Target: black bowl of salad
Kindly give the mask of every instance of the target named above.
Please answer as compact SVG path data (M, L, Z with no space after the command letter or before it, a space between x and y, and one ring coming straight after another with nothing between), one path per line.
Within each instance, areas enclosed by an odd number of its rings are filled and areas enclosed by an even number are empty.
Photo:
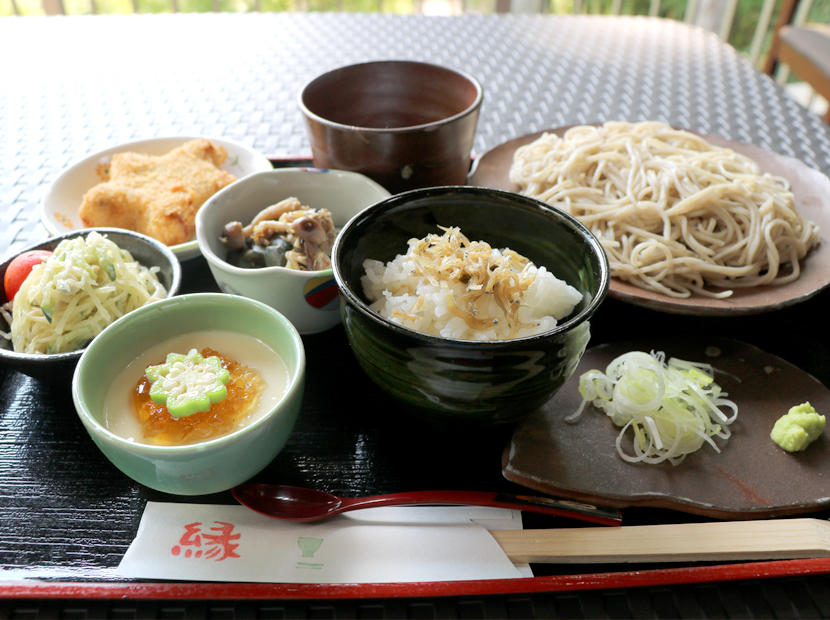
M83 350L91 340L107 326L125 314L148 303L177 294L181 284L181 268L177 258L167 246L145 235L122 229L108 228L92 228L70 232L32 245L7 258L0 266L3 287L0 291L0 364L37 379L52 381L70 379Z

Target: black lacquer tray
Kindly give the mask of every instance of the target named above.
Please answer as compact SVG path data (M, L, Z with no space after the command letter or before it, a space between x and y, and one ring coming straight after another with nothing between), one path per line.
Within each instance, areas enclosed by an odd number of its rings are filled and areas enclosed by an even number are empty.
M78 607L80 600L95 600L99 607L85 602L78 617L94 617L129 600L130 613L156 615L179 609L186 618L196 609L234 609L238 617L310 615L318 607L332 614L395 617L424 613L454 617L485 615L521 617L563 615L572 617L673 615L713 613L720 617L770 616L781 605L797 615L828 615L830 560L808 560L708 565L537 565L534 579L474 583L394 584L319 586L132 582L115 577L115 569L135 535L146 501L234 503L231 493L186 498L164 495L136 484L113 467L90 441L74 412L68 385L37 381L6 369L0 371L0 617L17 617L23 608L54 614ZM314 487L343 496L435 488L519 492L528 490L502 476L501 455L516 425L463 430L437 427L406 416L394 400L380 392L355 364L342 326L303 338L308 360L306 394L298 423L284 450L254 481ZM824 326L830 291L825 291L804 303L761 315L737 317L674 316L608 298L593 319L591 345L647 337L730 338L750 343L793 364L830 386L830 339ZM624 525L700 521L708 517L660 508L624 507ZM202 257L183 262L183 293L218 290ZM525 513L526 528L583 527L583 523ZM800 592L795 609L787 601L791 591ZM827 511L802 516L830 517ZM172 599L192 601L170 607ZM755 590L780 594L756 596Z

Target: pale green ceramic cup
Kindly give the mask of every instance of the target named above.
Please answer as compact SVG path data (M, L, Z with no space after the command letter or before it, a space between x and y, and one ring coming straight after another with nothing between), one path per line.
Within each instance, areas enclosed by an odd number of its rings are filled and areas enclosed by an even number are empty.
M115 466L132 479L155 490L178 495L199 495L225 491L249 479L269 464L282 449L294 427L302 399L305 375L305 353L299 333L282 314L257 301L224 294L192 294L165 299L132 312L108 327L86 349L75 370L72 385L73 400L80 419L96 445ZM286 392L272 409L256 421L226 436L196 444L180 446L157 446L130 441L108 430L104 423L104 405L109 387L124 368L146 349L186 333L212 330L230 331L257 338L280 354L288 369L289 378Z

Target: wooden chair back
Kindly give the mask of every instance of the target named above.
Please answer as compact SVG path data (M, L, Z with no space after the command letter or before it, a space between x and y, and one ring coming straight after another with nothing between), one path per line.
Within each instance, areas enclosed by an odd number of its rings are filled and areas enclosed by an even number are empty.
M786 65L797 76L812 87L815 92L830 101L830 26L806 23L802 25L795 24L798 8L799 0L784 0L775 26L771 43L764 69L765 73L774 76L780 64ZM824 114L824 121L830 124L830 109Z

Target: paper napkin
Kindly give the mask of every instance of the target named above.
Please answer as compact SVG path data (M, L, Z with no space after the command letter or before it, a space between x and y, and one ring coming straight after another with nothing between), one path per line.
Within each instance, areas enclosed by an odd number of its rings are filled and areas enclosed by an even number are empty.
M497 579L530 576L528 565L514 565L486 529L521 529L521 512L512 510L480 507L399 507L367 509L344 514L316 523L293 523L269 518L240 506L148 502L136 537L118 567L117 575L132 578L240 582L295 583L371 583Z

